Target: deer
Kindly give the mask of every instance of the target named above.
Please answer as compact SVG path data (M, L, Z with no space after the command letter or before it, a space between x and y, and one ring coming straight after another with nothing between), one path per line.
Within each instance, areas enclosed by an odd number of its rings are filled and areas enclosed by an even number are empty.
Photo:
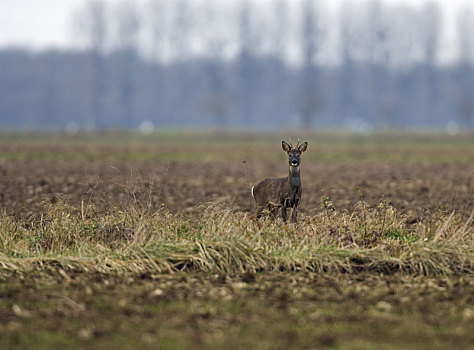
M297 223L297 210L301 199L302 191L300 171L301 154L306 151L308 143L306 142L300 145L298 140L296 147L293 147L290 139L290 144L282 140L282 148L287 153L288 157L289 173L287 177L279 178L266 178L262 180L256 185L251 188L251 196L255 199L256 205L255 215L257 219L261 217L261 214L264 209L268 209L271 211L279 207L281 208L281 218L285 224L287 220L287 209L291 207L291 223Z

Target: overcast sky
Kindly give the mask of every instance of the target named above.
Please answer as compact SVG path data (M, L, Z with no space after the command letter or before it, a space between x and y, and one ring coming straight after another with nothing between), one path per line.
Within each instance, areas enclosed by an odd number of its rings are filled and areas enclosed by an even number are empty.
M68 48L75 42L72 36L72 17L75 9L79 8L86 0L0 0L0 48L8 46L23 47L37 50L54 47L59 48ZM455 19L459 11L464 8L474 7L474 2L470 0L432 0L439 3L442 11L444 25L440 43L441 53L440 61L448 61L456 55L455 40ZM423 6L428 0L379 0L384 2L408 4L412 6ZM341 4L348 0L329 0L324 3L336 15ZM349 0L352 3L372 1L373 0ZM121 0L106 0L112 2ZM270 0L258 0L262 1L272 1Z

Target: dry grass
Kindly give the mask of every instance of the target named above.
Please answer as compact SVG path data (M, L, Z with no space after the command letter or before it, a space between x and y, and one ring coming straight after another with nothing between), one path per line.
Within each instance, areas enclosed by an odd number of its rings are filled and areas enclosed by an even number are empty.
M150 135L80 135L72 140L53 135L0 137L0 309L0 348L161 348L165 349L330 348L465 348L472 344L474 248L471 167L473 156L470 134L460 138L411 135L344 136L307 134L312 150L305 157L305 202L297 224L285 224L268 216L257 222L251 217L248 186L258 179L279 174L283 160L278 145L282 135L255 136L229 135L215 136L180 133ZM243 170L242 159L248 160L249 169ZM364 196L359 189L351 190L358 183L364 190Z
M474 272L474 228L472 216L465 222L455 213L434 212L426 221L410 225L406 223L405 217L383 200L378 207L370 207L361 200L352 212L338 211L327 197L323 197L320 209L312 215L300 216L298 224L285 224L271 217L256 221L246 212L234 212L219 205L211 203L197 211L199 215L188 217L173 215L165 208L152 212L148 205L131 205L127 211L115 207L107 213L97 213L92 204L83 203L82 208L74 208L63 201L48 205L46 212L27 219L17 218L4 214L0 218L0 269L28 271L50 269L109 272L142 272L211 271L234 273L250 271L306 271L314 273L337 272L351 273L369 271L388 274L398 272L417 275L448 275Z

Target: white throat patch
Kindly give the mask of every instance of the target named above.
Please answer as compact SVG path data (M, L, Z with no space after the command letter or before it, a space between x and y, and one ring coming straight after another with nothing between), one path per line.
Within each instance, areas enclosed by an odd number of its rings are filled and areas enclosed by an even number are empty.
M299 166L293 167L295 166L290 166L290 172L293 173L298 173L300 169Z

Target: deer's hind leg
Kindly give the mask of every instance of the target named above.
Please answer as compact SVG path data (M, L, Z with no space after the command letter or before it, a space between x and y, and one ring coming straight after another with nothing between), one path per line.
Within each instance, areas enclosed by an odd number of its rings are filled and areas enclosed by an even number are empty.
M287 219L287 207L288 209L287 203L288 205L287 200L283 200L282 202L281 209L281 214L283 222L286 223Z
M265 206L263 206L256 204L255 214L255 218L258 219L262 216L262 213L265 208Z
M268 202L256 201L256 205L255 214L256 219L259 219L267 211L271 213L271 207L269 203Z

